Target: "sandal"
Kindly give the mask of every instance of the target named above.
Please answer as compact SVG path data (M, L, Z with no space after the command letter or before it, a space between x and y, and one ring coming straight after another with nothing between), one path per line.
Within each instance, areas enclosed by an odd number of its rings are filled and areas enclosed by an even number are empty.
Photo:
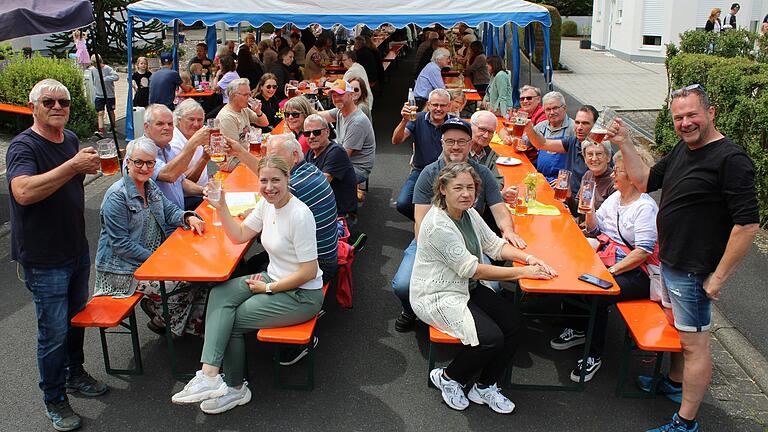
M147 327L153 332L159 335L164 335L166 330L165 326L163 322L159 317L155 316L147 322Z

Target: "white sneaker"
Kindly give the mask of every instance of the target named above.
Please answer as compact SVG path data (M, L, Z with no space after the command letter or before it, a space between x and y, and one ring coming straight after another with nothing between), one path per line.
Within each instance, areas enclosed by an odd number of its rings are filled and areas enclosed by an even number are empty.
M211 378L204 375L201 370L196 372L195 377L185 386L183 390L177 393L172 396L172 403L184 404L201 402L205 400L222 396L227 393L227 386L219 373L215 378Z
M486 404L493 410L498 413L505 414L511 413L515 409L515 404L501 393L496 383L484 389L479 389L476 383L468 393L468 398L473 402L481 405Z
M201 403L200 407L203 412L207 414L217 414L222 413L238 406L247 404L251 399L251 393L246 382L244 382L241 388L227 387L227 392L222 396L206 400Z
M444 368L435 368L430 373L430 377L431 381L437 388L441 390L442 397L446 404L453 409L458 410L464 410L470 405L464 393L463 388L456 380L445 380L443 374Z

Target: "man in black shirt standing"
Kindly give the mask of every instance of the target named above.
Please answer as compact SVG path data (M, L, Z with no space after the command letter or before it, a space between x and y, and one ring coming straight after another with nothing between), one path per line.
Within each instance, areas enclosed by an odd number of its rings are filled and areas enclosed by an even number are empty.
M711 379L712 369L708 331L711 324L711 301L719 299L722 286L746 254L757 232L759 219L752 161L742 148L720 133L714 126L715 108L710 106L708 97L702 85L695 84L672 92L671 110L676 133L682 139L671 152L651 168L642 163L627 132L625 124L618 118L606 137L619 146L623 154L626 171L634 185L643 193L663 189L657 218L663 285L663 302L665 307L671 306L683 349L681 366L680 356L674 357L670 373L659 385L664 393L675 392L675 381L682 382L682 400L678 412L673 415L672 422L652 431L699 431L695 417ZM640 377L641 388L650 380Z

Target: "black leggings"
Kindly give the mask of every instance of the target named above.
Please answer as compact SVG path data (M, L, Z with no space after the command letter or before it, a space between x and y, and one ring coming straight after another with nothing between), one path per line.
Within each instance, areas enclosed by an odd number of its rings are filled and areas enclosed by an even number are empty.
M518 344L517 336L523 325L522 317L513 302L484 286L479 286L471 291L468 306L473 317L480 345L474 346L465 346L445 370L446 376L464 385L469 381L476 372L480 371L478 383L485 385L490 385L497 382L514 355Z

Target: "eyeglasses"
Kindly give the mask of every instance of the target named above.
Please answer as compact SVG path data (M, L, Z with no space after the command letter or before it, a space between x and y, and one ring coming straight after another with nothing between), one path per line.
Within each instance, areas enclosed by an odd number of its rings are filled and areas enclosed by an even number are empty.
M689 85L671 92L670 97L674 98L682 96L686 96L690 92L698 92L707 95L705 88L700 84L696 83L696 84Z
M298 118L303 114L300 112L286 112L283 114L287 117L293 117Z
M584 154L587 159L602 159L606 157L605 153L599 152L601 153L596 153L588 152Z
M249 97L252 95L249 93L234 93L237 95L245 97Z
M279 87L276 85L265 85L264 87L267 89L276 89Z
M54 108L55 104L58 102L59 106L62 108L66 108L70 106L71 104L71 100L69 99L46 99L48 98L40 100L42 104L46 109L50 109Z
M544 111L548 113L551 112L553 112L562 108L564 107L562 105L560 106L545 108Z
M448 107L449 104L434 103L430 103L430 106L434 108L444 108Z
M472 124L479 130L479 132L486 135L491 134L495 133L495 129L490 129L482 127L476 124Z
M464 147L468 145L470 141L469 139L442 139L442 142L446 145L450 147L456 146L457 145L461 147Z
M537 97L540 97L538 96L521 96L520 99L522 101L527 101L532 100Z
M304 137L310 137L310 135L314 135L316 137L321 135L325 129L314 129L316 130L307 131L303 131L302 133Z
M148 169L152 169L156 164L156 160L149 160L145 161L140 159L128 159L138 168L142 168L145 164Z

